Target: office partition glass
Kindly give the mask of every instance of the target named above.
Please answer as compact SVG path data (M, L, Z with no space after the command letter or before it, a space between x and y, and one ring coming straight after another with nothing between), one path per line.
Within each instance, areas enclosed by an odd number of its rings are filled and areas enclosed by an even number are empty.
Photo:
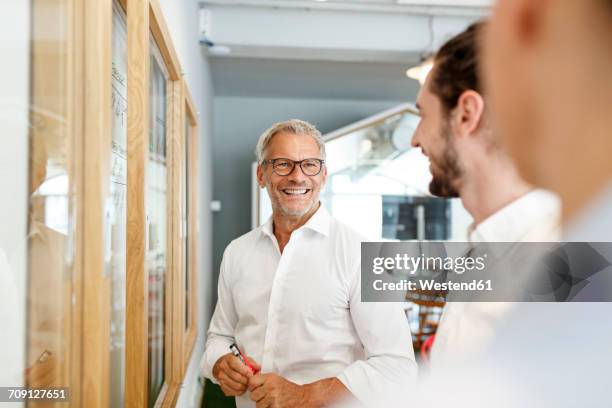
M75 84L72 77L74 67L71 58L75 43L74 28L69 18L72 8L71 1L34 0L32 6L29 159L29 203L27 247L28 260L27 311L26 386L33 388L56 387L69 387L73 368L73 358L77 357L73 352L72 333L75 315L75 269L76 242L78 234L76 227L77 179L81 164L78 140L79 133L73 120L75 112ZM32 406L56 406L50 402L28 404Z
M328 175L326 185L321 195L321 201L334 217L350 225L365 236L373 240L464 240L471 219L458 200L432 197L428 190L431 177L428 159L417 149L410 147L412 136L419 122L419 117L415 110L408 106L400 106L324 136L326 142Z

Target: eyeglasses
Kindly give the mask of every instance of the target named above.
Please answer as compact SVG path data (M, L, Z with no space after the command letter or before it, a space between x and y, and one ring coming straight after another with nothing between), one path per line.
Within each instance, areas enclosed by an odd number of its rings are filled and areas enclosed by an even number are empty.
M293 172L295 165L299 165L303 173L307 176L317 176L321 171L325 161L321 159L311 158L299 161L283 158L277 158L275 159L262 160L262 165L271 164L273 172L280 176L285 176L289 175Z

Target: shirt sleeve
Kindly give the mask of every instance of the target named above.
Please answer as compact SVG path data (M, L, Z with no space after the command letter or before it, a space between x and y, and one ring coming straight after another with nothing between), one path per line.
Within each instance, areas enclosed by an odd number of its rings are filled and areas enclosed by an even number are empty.
M220 357L230 352L229 347L235 341L234 336L234 332L237 321L237 314L234 305L231 291L228 284L229 262L228 250L226 249L221 263L218 287L218 300L208 330L204 353L200 365L202 375L217 383L212 372L214 365Z
M407 319L401 305L397 303L389 303L361 302L361 294L360 263L353 275L353 281L351 285L349 302L351 317L358 336L364 348L366 359L357 361L350 365L337 377L358 400L367 407L390 406L397 406L398 402L403 400L416 381L417 373L417 366L415 360L411 334Z

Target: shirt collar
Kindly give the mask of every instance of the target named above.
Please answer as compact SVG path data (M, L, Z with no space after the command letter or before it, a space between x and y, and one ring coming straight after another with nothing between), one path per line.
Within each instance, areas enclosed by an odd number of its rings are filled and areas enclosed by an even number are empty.
M321 203L318 209L302 227L298 228L298 230L305 229L309 229L319 233L324 236L329 236L329 233L331 221L331 217L323 205ZM274 236L273 235L273 215L271 215L265 224L262 225L261 229L264 234L270 237Z
M533 234L532 238L553 239L553 233L558 223L560 212L560 203L556 195L543 190L533 190L504 207L477 225L471 225L468 234L470 242L519 242ZM537 234L538 228L543 229L542 234Z
M331 219L330 215L321 203L317 210L302 228L310 229L323 235L327 237L329 234Z
M273 237L273 216L271 215L266 222L266 223L261 226L261 232L270 237Z
M608 242L612 241L612 183L605 189L569 222L565 230L564 237L564 241L577 242Z

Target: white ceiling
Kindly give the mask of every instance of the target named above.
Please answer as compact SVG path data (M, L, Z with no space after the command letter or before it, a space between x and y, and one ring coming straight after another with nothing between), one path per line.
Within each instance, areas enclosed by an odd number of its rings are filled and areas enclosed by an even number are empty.
M307 0L201 0L201 4L210 11L209 39L219 45L227 45L232 51L227 55L210 56L214 93L219 96L267 97L364 100L414 102L419 88L418 83L404 76L406 69L418 63L420 56L444 41L484 14L480 8L489 4L491 0L333 0L324 3ZM388 8L358 8L371 5L397 8L402 12L394 13ZM355 9L336 9L337 4L356 5ZM296 8L296 4L317 5L312 9ZM317 8L324 4L332 8ZM451 6L448 10L437 6Z

